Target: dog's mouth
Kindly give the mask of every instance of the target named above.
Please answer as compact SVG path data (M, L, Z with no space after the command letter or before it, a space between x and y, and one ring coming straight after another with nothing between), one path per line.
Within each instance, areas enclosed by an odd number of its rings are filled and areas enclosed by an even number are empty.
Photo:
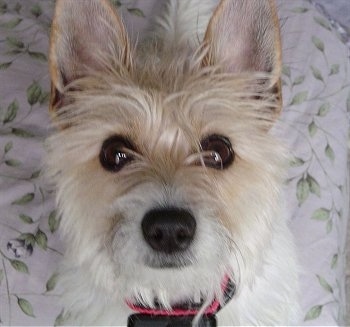
M160 304L157 298L154 299L152 306L146 305L141 303L137 301L126 301L126 302L130 309L139 314L167 316L189 316L196 315L206 304L207 306L202 314L210 315L214 314L219 311L221 307L231 300L235 293L236 286L233 280L226 275L222 284L222 298L221 300L214 298L208 305L206 299L201 296L197 298L189 299L173 304L171 308L167 308Z
M185 255L181 254L181 255L174 256L176 255L155 255L146 257L145 261L145 265L152 268L161 269L174 269L183 268L193 264L194 260L192 254L189 254Z

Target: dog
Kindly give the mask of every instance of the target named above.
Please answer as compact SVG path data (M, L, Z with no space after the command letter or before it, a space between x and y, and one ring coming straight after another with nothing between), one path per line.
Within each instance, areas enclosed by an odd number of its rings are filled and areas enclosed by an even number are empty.
M270 131L281 110L281 52L279 22L273 0L166 0L160 15L153 20L154 28L143 41L132 42L117 11L108 0L57 0L51 31L50 54L50 72L52 84L50 111L55 131L47 140L47 173L56 190L58 210L62 218L60 228L67 247L61 277L66 323L78 325L169 326L285 325L295 323L299 320L297 255L292 235L287 225L283 195L283 185L288 158L287 150Z

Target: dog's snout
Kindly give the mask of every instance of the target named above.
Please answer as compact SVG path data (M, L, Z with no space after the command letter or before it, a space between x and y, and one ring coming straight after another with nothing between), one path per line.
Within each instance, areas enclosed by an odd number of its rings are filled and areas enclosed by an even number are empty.
M155 250L169 254L180 251L186 250L189 246L194 238L196 227L196 221L192 214L188 210L175 208L160 208L156 209L153 209L146 213L142 222L142 227L143 235L148 244Z

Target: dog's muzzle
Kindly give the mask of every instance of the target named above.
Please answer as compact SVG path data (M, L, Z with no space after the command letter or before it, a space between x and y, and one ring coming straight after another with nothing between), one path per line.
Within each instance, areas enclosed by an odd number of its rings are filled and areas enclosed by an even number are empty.
M183 260L188 257L191 252L190 247L196 235L196 220L192 213L187 209L171 207L163 207L149 210L142 219L141 226L144 239L160 260L156 264L151 261L148 265L158 268L178 268L183 267L187 262ZM234 282L226 275L221 284L222 296L220 301L215 298L210 304L205 307L206 303L204 299L195 300L191 299L175 304L170 308L164 308L155 298L151 307L128 299L126 303L134 313L128 317L128 327L192 327L193 320L200 312L200 318L197 324L198 327L213 327L217 326L215 314L233 297L236 287ZM180 257L179 254L183 254L181 263L175 260Z
M203 298L198 304L192 301L186 301L182 303L174 305L171 310L163 308L155 301L154 307L148 307L138 303L126 302L130 309L132 309L136 313L129 316L127 327L181 327L192 327L192 321L202 308L204 304ZM231 300L234 295L236 288L235 283L226 275L222 284L222 292L223 298L221 303L215 298L210 305L205 309L198 323L198 327L213 327L217 326L215 316L218 311Z

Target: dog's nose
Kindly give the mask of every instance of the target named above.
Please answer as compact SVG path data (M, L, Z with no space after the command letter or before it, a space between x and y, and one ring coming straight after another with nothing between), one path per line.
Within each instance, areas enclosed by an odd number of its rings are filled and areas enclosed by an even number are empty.
M160 208L156 209L153 209L146 213L142 221L142 227L143 235L148 244L155 250L169 254L180 251L184 251L188 248L194 237L196 229L196 221L192 214L188 210L175 208Z

